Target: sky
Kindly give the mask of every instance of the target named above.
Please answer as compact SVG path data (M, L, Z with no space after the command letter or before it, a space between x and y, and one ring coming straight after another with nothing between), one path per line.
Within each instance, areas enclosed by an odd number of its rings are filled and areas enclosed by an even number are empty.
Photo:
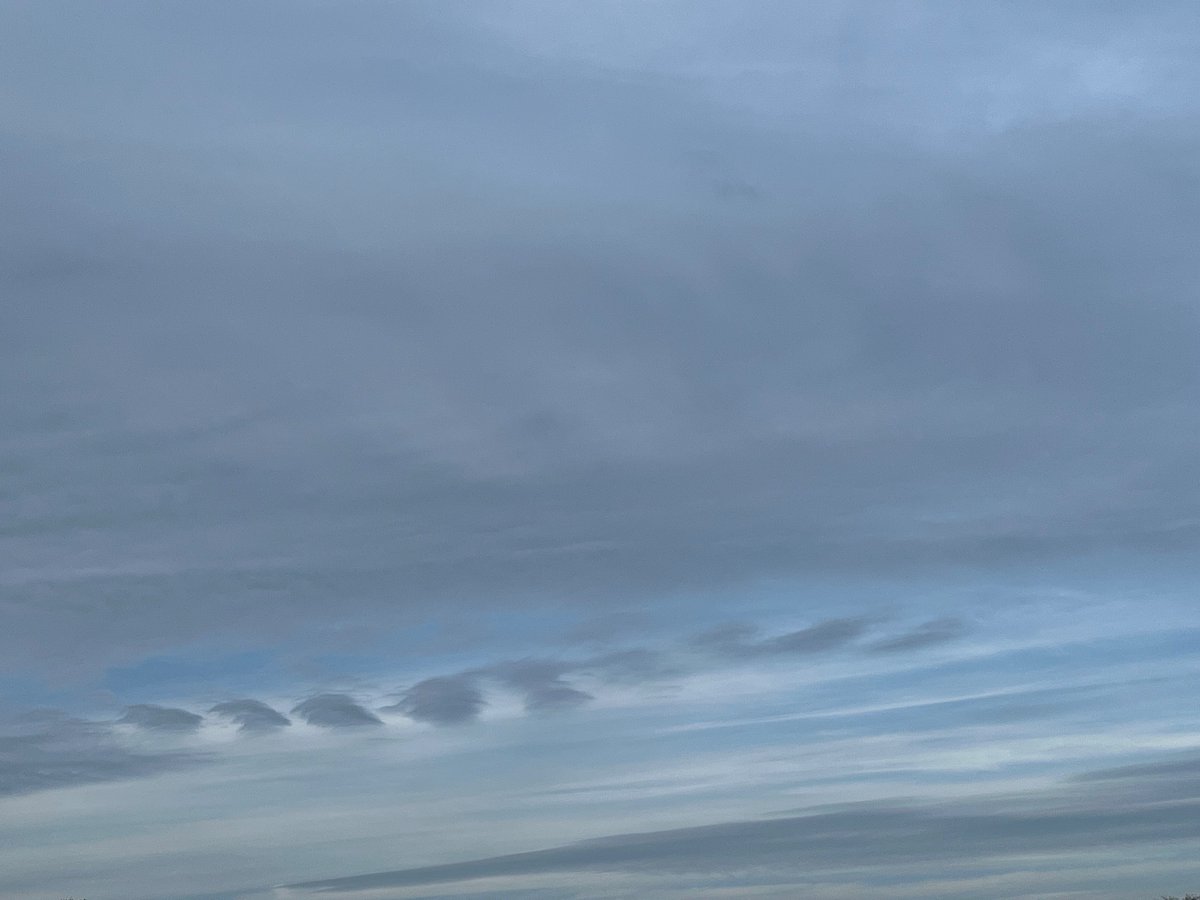
M97 3L0 0L0 896L22 900L279 900L695 898L1133 898L1200 890L1200 113L1200 7L1192 2L920 2L644 0L237 0Z

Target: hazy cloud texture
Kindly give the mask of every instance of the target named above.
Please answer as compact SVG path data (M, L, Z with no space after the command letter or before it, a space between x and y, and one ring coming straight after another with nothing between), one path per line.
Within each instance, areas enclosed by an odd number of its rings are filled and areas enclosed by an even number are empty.
M500 896L700 896L753 891L835 898L891 891L912 900L1074 895L1116 900L1196 889L1191 761L1195 757L1200 520L1200 7L1193 2L689 1L570 4L541 0L76 4L0 2L0 722L0 895L185 900L186 891L251 900L267 886L401 867L395 894L460 877Z
M151 776L194 764L203 758L198 752L161 752L133 751L122 746L111 734L108 725L73 718L54 711L41 711L27 714L0 727L0 796L22 794L89 784Z

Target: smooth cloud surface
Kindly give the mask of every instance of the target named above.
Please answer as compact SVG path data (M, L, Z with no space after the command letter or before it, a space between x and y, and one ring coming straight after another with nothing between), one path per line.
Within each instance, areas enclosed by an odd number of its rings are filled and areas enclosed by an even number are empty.
M1196 681L1200 410L1200 11L1194 3L682 3L565 5L541 0L328 4L253 1L111 7L0 3L0 524L0 895L252 899L287 883L350 891L360 874L396 869L388 896L428 896L444 888L502 896L860 896L887 888L909 897L1150 896L1200 890L1200 872L1176 843L1192 839L1190 793L1156 806L1169 778L1191 791Z

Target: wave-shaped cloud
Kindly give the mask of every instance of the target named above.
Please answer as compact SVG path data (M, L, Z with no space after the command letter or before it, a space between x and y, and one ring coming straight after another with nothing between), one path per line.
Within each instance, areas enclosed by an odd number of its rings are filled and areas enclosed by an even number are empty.
M408 688L397 703L384 708L388 711L398 712L414 720L439 725L457 725L475 720L487 704L474 673L462 673L457 675L432 677L419 682Z
M131 724L143 729L153 731L186 733L198 730L203 722L203 716L183 709L161 706L153 704L138 704L127 707L123 715L118 721L125 724Z
M298 704L292 709L292 713L299 715L306 723L332 729L382 725L382 720L377 716L360 705L351 696L340 693L322 693L309 698Z
M219 703L211 708L209 712L233 721L240 726L240 730L248 732L270 731L291 725L291 720L266 704L254 699L240 699Z

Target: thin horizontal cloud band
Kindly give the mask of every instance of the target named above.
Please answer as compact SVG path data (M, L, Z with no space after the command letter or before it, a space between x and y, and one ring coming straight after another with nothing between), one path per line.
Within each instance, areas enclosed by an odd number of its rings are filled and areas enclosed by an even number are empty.
M475 720L488 703L482 685L489 681L522 694L526 709L534 712L575 707L594 698L563 680L573 674L585 674L606 679L635 677L642 680L669 677L693 669L774 657L796 657L852 647L866 634L871 623L867 618L826 620L799 630L760 639L752 626L741 624L725 626L697 635L675 651L623 650L576 661L526 659L497 663L443 676L433 676L408 687L395 704L380 707L379 711L401 714L413 720L438 725L459 724ZM344 693L318 693L299 702L290 712L310 724L332 728L380 725L383 720ZM966 625L959 619L943 618L926 622L905 633L860 644L859 652L891 654L947 643L963 635ZM290 726L288 717L255 699L236 699L218 703L208 711L220 720L232 721L248 733ZM128 708L119 722L150 730L185 732L199 729L205 717L183 709L141 703Z

